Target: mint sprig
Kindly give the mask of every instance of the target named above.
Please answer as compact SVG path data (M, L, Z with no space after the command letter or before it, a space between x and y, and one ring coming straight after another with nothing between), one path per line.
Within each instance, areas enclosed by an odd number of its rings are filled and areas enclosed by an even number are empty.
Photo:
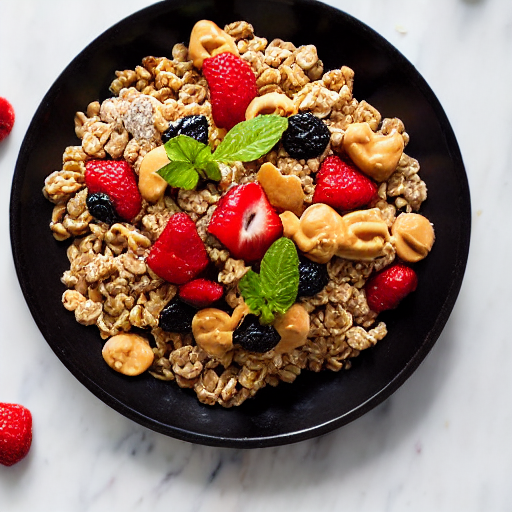
M283 237L274 242L267 251L261 262L260 273L249 270L239 282L239 289L251 312L260 317L260 323L269 324L273 322L276 314L284 314L294 303L297 296L299 281L299 260L295 245L290 239Z
M172 186L190 190L195 188L200 178L219 181L222 177L218 163L229 163L237 161L246 162L256 160L268 152L277 143L288 126L288 119L275 115L261 115L250 120L239 123L229 131L214 153L209 146L185 135L179 135L167 141L164 146L170 162L156 172Z

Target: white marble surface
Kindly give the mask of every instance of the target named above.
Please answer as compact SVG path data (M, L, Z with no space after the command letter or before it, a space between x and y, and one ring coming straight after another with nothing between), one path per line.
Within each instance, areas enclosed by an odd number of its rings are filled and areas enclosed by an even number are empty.
M0 467L0 510L13 512L38 511L217 511L316 510L448 512L512 511L512 345L509 320L512 309L511 228L502 223L510 209L512 145L512 2L508 0L332 0L328 1L370 25L397 47L418 68L438 96L454 128L464 158L472 192L473 216L472 244L465 280L455 309L438 343L414 375L386 402L358 420L322 438L283 447L245 451L198 446L168 438L139 426L103 404L80 384L58 360L37 329L26 306L15 275L9 242L8 217L10 186L19 147L37 105L60 72L82 48L109 26L150 3L146 0L0 0L0 93L14 104L17 117L12 135L0 145L1 214L0 281L2 285L0 316L0 401L23 403L34 415L34 442L28 458L11 468Z

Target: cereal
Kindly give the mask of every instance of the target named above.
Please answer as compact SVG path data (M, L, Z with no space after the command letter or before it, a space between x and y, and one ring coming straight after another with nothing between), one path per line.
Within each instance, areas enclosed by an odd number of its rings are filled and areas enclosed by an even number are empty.
M396 240L407 242L410 262L427 254L419 240L403 231L404 213L418 212L428 193L419 175L419 163L403 151L410 139L401 120L382 118L376 107L353 98L354 71L346 66L326 71L314 45L296 46L280 39L268 40L255 34L254 27L245 21L233 22L222 29L203 19L191 34L190 47L177 43L168 57L147 56L133 69L116 71L110 86L112 97L101 102L93 101L74 120L79 144L64 149L62 166L45 179L43 194L54 204L50 228L56 240L70 240L68 250L69 267L61 276L66 288L61 303L81 324L96 327L105 343L104 356L115 370L134 375L147 370L154 378L193 390L199 401L207 405L238 406L263 387L293 382L303 370L316 371L349 369L353 358L382 340L388 331L366 301L365 285L370 276L393 263L396 255ZM220 163L220 180L201 181L192 191L171 187L155 172L167 162L161 136L173 122L190 115L204 115L209 125L208 142L212 149L217 148L227 133L215 125L207 82L201 71L203 60L226 50L247 62L254 73L258 95L245 113L247 120L271 112L285 117L309 112L328 127L327 145L320 156L306 160L291 157L280 143L256 161ZM329 281L317 294L296 298L295 304L274 323L282 341L264 353L250 352L233 343L233 334L249 310L238 285L251 268L251 263L236 258L207 229L222 197L236 185L259 181L281 216L285 236L294 239L302 255L326 265ZM211 273L224 288L225 310L211 308L198 311L188 332L166 332L160 324L160 314L171 301L177 300L178 286L157 277L145 260L173 214L186 214L192 219L209 259ZM134 169L143 200L141 210L131 222L115 222L110 225L93 218L87 207L86 162L95 159L126 160ZM378 192L366 209L340 213L321 203L313 205L316 177L325 159L331 155L349 156L361 170L377 180ZM275 194L275 185L281 183L284 193ZM146 331L144 337L132 333L133 329Z

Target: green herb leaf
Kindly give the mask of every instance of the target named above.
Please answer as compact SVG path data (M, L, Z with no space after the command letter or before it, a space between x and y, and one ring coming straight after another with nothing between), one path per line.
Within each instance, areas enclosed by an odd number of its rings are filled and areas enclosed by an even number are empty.
M260 275L251 270L239 281L239 289L245 301L252 313L259 316L261 324L269 324L273 322L276 314L284 314L295 302L298 290L299 280L299 260L294 243L289 239L282 237L273 243L266 253L261 263Z
M186 135L179 135L172 138L164 144L167 155L170 161L175 161L188 162L194 164L199 158L202 162L205 158L205 154L209 154L211 159L211 152L208 146Z
M218 162L214 161L207 162L204 168L205 173L208 179L216 181L220 181L222 177Z
M184 161L171 161L171 162L157 171L160 176L165 179L168 184L173 187L178 187L187 190L193 190L197 185L199 178L197 171L191 163Z
M214 160L221 162L231 162L236 161L249 162L257 159L271 150L273 146L277 143L288 126L288 119L275 115L261 115L249 120L237 124L229 131L213 155Z

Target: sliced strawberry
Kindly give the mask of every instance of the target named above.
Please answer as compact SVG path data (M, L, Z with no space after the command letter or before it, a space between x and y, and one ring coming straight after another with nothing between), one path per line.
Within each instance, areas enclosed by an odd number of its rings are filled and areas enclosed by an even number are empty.
M233 187L220 201L217 208L214 212L208 227L208 231L227 247L233 257L251 262L262 259L265 253L272 243L282 236L283 228L281 220L269 202L262 188L258 183L254 182Z
M249 104L257 95L256 77L250 65L238 56L231 53L225 52L204 60L202 70L210 90L210 98L212 106L212 115L217 127L229 130L236 124L245 120L245 112Z
M219 283L205 279L196 279L183 285L179 289L179 297L182 301L199 309L208 307L222 298L224 291L223 287Z
M129 222L138 214L141 208L141 197L136 180L134 171L126 161L92 160L86 163L85 181L89 194L99 193L103 193L109 196L118 215L124 220Z
M30 449L32 441L32 415L28 409L18 404L0 403L0 464L7 466L11 466L18 462L26 456Z
M177 213L171 216L164 230L152 247L146 261L151 270L163 279L174 284L183 284L195 278L210 262L204 245L197 232L195 224L186 213Z
M376 184L369 178L360 172L356 167L336 156L329 156L324 160L316 177L316 185L312 203L324 203L339 211L348 211L356 209L366 205L376 196L377 190Z
M396 264L388 267L369 279L365 286L367 302L370 309L378 313L388 310L396 308L401 301L410 293L416 290L418 282L417 275L413 269L402 264Z
M0 141L6 138L10 133L13 127L15 119L15 114L14 109L11 104L6 98L0 97Z

